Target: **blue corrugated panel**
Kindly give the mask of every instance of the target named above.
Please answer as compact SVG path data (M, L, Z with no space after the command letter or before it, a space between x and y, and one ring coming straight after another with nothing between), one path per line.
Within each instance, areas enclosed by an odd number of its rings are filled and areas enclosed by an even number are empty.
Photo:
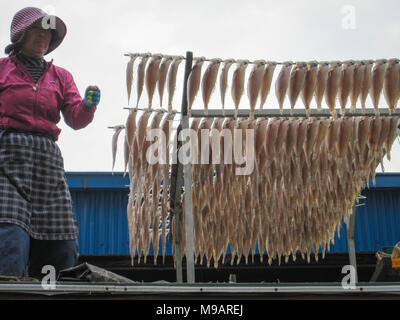
M128 197L128 193L123 191L73 191L71 192L80 231L79 236L80 254L93 255L129 254L129 237L126 210Z
M357 252L376 252L382 249L382 247L393 246L400 241L400 189L393 189L389 188L381 189L372 188L364 190L363 195L368 199L362 200L363 206L357 207L356 215L355 234L355 248ZM348 252L347 237L347 229L345 223L340 230L341 238L335 237L335 245L331 248L331 252L337 253L344 252Z
M400 190L386 190L378 189L376 190L369 190L365 192L367 205L359 209L357 216L357 220L355 234L356 243L355 244L357 251L377 251L386 246L393 246L400 242Z
M67 173L67 179L69 184L80 229L79 241L81 254L90 255L129 255L129 235L126 214L126 210L128 199L128 190L129 179L120 173L113 175L109 173ZM400 239L400 174L378 174L376 188L366 189L362 194L368 198L362 201L367 205L357 208L355 235L355 244L357 252L378 251L383 247L395 245ZM337 253L348 252L346 226L344 222L340 232L341 238L336 234L335 243L331 248L331 252ZM171 244L167 243L167 254L172 254Z

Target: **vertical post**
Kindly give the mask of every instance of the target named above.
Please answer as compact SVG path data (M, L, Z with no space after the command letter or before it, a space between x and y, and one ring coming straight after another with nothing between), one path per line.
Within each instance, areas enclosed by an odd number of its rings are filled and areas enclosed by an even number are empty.
M356 206L354 206L352 210L352 213L349 219L347 226L347 236L348 240L349 256L350 265L354 267L355 273L355 279L356 283L358 283L358 279L357 264L356 258L355 243L354 238L355 228L356 210Z
M172 165L171 180L170 205L171 211L171 220L174 219L174 234L170 233L170 237L174 245L174 250L177 279L177 283L182 284L183 282L182 262L181 233L181 215L182 207L181 203L182 185L182 178L183 170L182 165L179 161L178 153L182 145L179 136L183 126L180 125L177 130L177 136L176 149L173 151L178 154L176 155L177 162Z
M182 112L182 116L181 123L178 128L177 133L176 155L177 163L172 166L171 181L171 185L170 206L173 212L173 215L175 230L173 237L173 241L175 246L175 250L177 278L177 283L183 283L183 279L182 262L183 258L182 243L182 235L181 231L182 223L182 194L183 172L184 170L183 165L179 160L179 153L183 143L180 138L181 131L184 129L185 117L188 123L187 111L188 107L187 96L187 83L192 67L193 54L189 51L187 54L183 89Z
M185 199L185 221L186 253L186 259L187 281L190 285L195 283L194 249L194 239L193 235L194 231L193 221L192 204L192 172L191 161L188 161L184 166L184 177ZM188 105L187 96L187 83L190 73L192 69L193 59L193 53L187 51L186 60L186 70L184 86L183 92L182 111L182 117L181 121L182 129L185 130L189 129Z

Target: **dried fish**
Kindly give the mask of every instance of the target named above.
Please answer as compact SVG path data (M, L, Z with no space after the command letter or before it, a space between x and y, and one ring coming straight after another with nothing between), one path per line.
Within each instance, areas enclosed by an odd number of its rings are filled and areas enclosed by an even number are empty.
M383 59L378 61L377 61L373 70L372 73L371 83L370 94L375 111L375 115L379 115L379 104L384 84L385 76L387 65L387 61Z
M292 71L290 76L289 89L289 98L291 105L291 113L293 116L294 109L298 98L302 90L303 90L306 77L307 73L307 64L303 62L298 62L295 66Z
M363 83L361 93L361 103L363 112L365 112L366 105L366 101L370 91L372 79L372 69L374 65L374 61L369 60L371 61L364 61L366 67L365 68L364 80Z
M202 82L202 91L204 106L206 114L207 116L208 112L208 109L211 97L212 94L215 88L218 74L222 60L220 59L213 59L204 74Z
M392 59L388 61L384 84L384 92L386 100L389 106L390 113L394 112L394 111L397 106L398 101L399 97L400 83L400 60L396 59Z
M116 131L115 132L112 139L112 151L113 163L112 170L114 173L114 168L115 166L117 153L118 147L118 139L120 135L120 134L125 128L126 127L122 125L112 128Z
M139 54L134 54L130 55L130 61L128 62L126 75L126 79L128 98L128 104L129 106L132 91L132 87L134 74L134 64Z
M231 59L229 59L224 61L224 65L221 73L220 80L220 88L222 107L224 111L225 107L225 103L226 93L228 85L228 77L229 71L232 66L235 62L235 60Z
M283 65L276 82L276 94L281 112L282 113L283 113L284 101L285 101L286 95L289 85L292 67L293 67L293 62L285 62Z
M339 92L339 98L341 109L341 114L344 115L348 100L348 99L351 94L353 89L354 77L354 71L355 67L354 65L354 61L347 61L342 64L342 71Z
M277 64L276 62L268 62L268 63L265 69L260 94L260 101L261 99L260 105L260 109L262 110L265 104L267 99L270 92L271 87L274 74Z
M176 88L177 75L179 68L180 65L184 59L184 57L182 56L177 56L179 57L175 57L169 71L168 80L168 91L169 95L168 106L168 112L172 112L173 105L173 100Z
M317 78L317 84L315 90L315 96L317 104L318 110L322 110L322 101L325 94L325 90L326 90L330 67L328 62L321 62L318 69Z
M303 89L302 92L302 97L303 103L306 109L307 115L308 118L310 115L311 102L314 96L317 84L318 66L318 62L314 61L307 64L307 71Z
M146 88L148 93L149 107L150 108L152 108L152 104L154 95L158 80L159 80L160 64L163 56L160 54L155 54L157 55L153 55L151 59L147 68L146 75Z
M139 103L143 92L145 81L145 72L147 63L151 56L151 54L149 53L141 55L141 57L142 59L138 67L138 71L137 90L137 104L136 108L140 107L139 106Z
M127 169L127 165L129 164L130 157L134 150L133 149L133 142L135 138L136 130L136 121L137 111L132 109L131 111L130 109L129 115L127 119L125 127L126 129L125 151L125 173Z
M366 65L363 61L359 61L361 62L355 62L354 67L353 88L352 87L351 98L351 107L352 111L356 111L357 102L361 94L362 89L364 81Z
M391 120L391 124L389 132L389 134L385 143L385 149L387 153L387 157L390 162L391 158L391 152L392 146L398 134L399 126L399 118L397 117L392 117Z
M245 74L249 61L247 60L241 60L237 62L237 68L233 74L232 95L235 107L235 119L237 118L239 106L240 106L241 99L243 95L244 91L245 78Z
M254 114L258 98L259 98L260 93L262 85L262 81L264 76L265 71L265 67L266 61L262 60L261 60L254 62L254 66L249 78L248 83L248 95L250 103L250 120L254 119Z
M206 59L203 57L201 57L194 60L195 61L195 65L194 65L189 77L188 82L188 114L190 117L191 113L192 107L198 92L200 88L201 77L202 67Z
M341 67L341 63L339 62L334 62L330 64L328 75L327 85L325 94L326 102L329 108L332 115L336 117L336 99L338 95L339 91L339 86L341 82L342 76Z
M163 105L163 100L164 92L168 74L169 69L173 61L173 57L169 56L165 56L163 60L160 67L158 85L158 89L160 100L160 107L164 106Z
M259 96L261 109L268 97L276 64L257 60L247 83L251 111L250 118L196 118L191 123L192 135L191 148L197 150L200 146L201 153L192 152L192 188L194 231L195 251L201 263L218 268L220 261L225 262L228 245L232 253L231 263L249 263L258 245L261 260L268 251L268 262L287 262L298 253L310 262L312 251L317 262L320 258L318 251L322 247L322 259L329 249L342 222L357 201L358 196L371 177L375 184L377 161L383 162L384 149L390 160L392 146L398 134L399 117L336 117L335 103L338 97L343 115L349 99L354 110L360 97L362 109L369 91L376 111L376 102L383 89L390 109L394 110L399 97L400 83L399 60L394 59L380 63L385 66L384 79L381 84L379 64L372 71L373 61L341 62L324 63L318 66L317 62L297 63L292 73L292 63L285 63L275 87L279 104L282 109L287 92L293 109L300 93L309 116L313 95L320 109L323 95L334 118L269 118L252 119ZM170 167L169 147L173 130L171 122L177 113L160 110L148 110L136 121L138 109L130 112L125 126L116 126L113 138L113 171L115 165L118 137L125 127L125 165L129 164L129 174L131 181L127 212L131 258L140 262L142 255L146 263L152 243L154 250L154 264L161 249L165 263L167 231L178 227L185 234L185 221L179 227L169 218ZM169 72L169 106L172 106L171 93L175 92L177 67L183 58L157 58L153 57L147 69L146 86L151 94L155 77L160 87L161 75ZM201 84L204 104L207 110L216 82L222 60L216 59L209 64L202 80L199 70L201 83L191 79L189 98L192 104ZM161 129L166 137L165 148L157 150L166 154L166 162L158 163L148 162L146 157L151 143L146 138L151 129ZM248 61L239 61L233 76L232 95L236 110L236 117L244 91L245 78ZM229 70L234 61L225 61L220 79L221 97L224 106ZM247 175L237 175L250 158L249 150L255 154L254 171ZM246 130L254 130L254 148L247 139ZM184 240L181 249L188 254ZM156 77L150 76L151 70L160 75ZM163 91L159 87L161 104Z

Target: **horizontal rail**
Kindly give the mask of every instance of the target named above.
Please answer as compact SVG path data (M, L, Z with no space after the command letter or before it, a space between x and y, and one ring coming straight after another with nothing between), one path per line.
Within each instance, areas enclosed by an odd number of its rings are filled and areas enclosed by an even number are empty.
M236 294L259 294L274 293L331 294L368 293L383 293L400 294L400 286L394 283L378 285L358 284L355 288L349 289L345 289L339 284L335 284L307 285L303 284L295 285L265 285L253 284L231 285L178 285L174 284L162 285L147 285L135 284L131 285L101 284L86 285L80 284L57 284L55 289L44 290L41 284L27 284L23 283L17 284L9 284L5 283L0 285L0 293L29 293L48 296L60 294L98 293L143 294Z
M283 65L287 63L292 63L290 64L294 65L299 62L295 61L292 61L278 62L266 60L264 59L266 63L273 63L277 65ZM353 62L362 61L367 61L371 63L375 63L382 60L390 60L388 59L375 59L377 60L371 59L365 59L363 60L346 60L349 61L355 61ZM131 57L139 57L144 55L148 53L126 53L128 54L124 54L124 56ZM186 60L183 56L175 55L162 55L161 53L161 56L166 57L174 57L172 58L179 57L183 59L181 60ZM308 62L315 62L319 64L324 63L329 63L330 61L321 61L311 60ZM255 64L261 60L264 60L262 59L259 59L255 61L248 61L248 64ZM229 59L232 60L236 63L244 60L246 59ZM208 62L212 62L214 60L212 59L205 59L204 61ZM195 60L200 58L198 57L197 57L193 59ZM341 62L339 61L331 61L333 62ZM220 59L223 61L226 59ZM344 60L343 63L345 62Z
M293 117L298 118L302 117L306 118L307 116L306 110L296 109L293 111L289 109L284 109L282 112L278 109L266 109L262 110L256 110L254 114L255 117ZM207 115L205 110L191 110L191 118L216 117L234 117L235 113L235 110L215 110L209 109ZM353 111L351 110L346 111L345 116L347 117L370 116L375 116L375 109L366 109L364 112L362 109ZM328 109L324 109L320 111L316 109L311 109L310 116L313 117L331 117L332 115ZM390 114L389 109L379 109L379 116L400 116L400 110L396 110ZM242 110L238 109L238 117L241 118L249 117L250 110ZM340 114L340 109L336 110L338 117Z

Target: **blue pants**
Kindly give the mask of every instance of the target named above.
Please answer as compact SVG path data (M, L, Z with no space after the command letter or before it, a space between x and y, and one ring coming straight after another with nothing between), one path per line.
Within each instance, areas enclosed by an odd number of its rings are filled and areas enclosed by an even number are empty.
M29 276L40 280L46 275L41 273L43 267L49 265L54 267L57 272L76 266L78 262L78 244L76 240L68 241L40 241L30 238L29 234L23 229L17 225L5 224L0 224L0 275L5 276L24 277Z

